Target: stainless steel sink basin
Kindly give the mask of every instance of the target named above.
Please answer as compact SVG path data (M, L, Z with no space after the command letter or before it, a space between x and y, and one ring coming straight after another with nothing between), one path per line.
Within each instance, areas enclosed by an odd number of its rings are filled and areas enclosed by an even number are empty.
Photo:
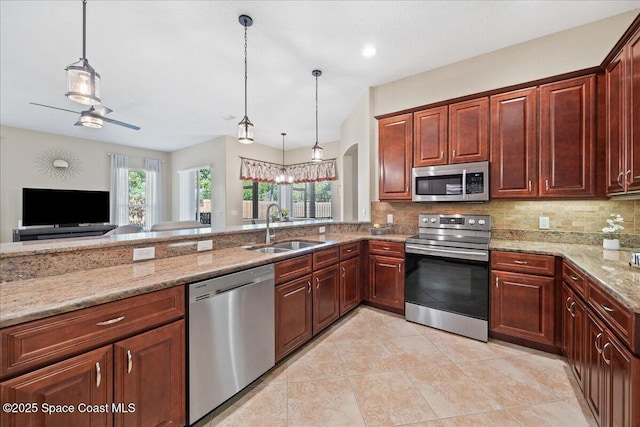
M273 244L273 248L283 248L289 250L298 250L313 247L321 244L321 242L298 241L289 241Z
M259 248L251 249L252 251L262 253L278 253L287 252L291 250L292 249L277 247L263 247Z

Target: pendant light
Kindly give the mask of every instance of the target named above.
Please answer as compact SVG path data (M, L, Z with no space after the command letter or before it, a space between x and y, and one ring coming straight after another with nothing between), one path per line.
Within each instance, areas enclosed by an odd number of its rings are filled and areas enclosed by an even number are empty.
M239 142L245 144L250 144L254 142L253 135L253 125L247 115L247 28L252 25L253 21L252 18L246 15L242 15L239 17L239 21L244 27L244 59L245 70L244 79L244 107L245 107L243 119L239 123Z
M83 38L82 42L83 46L82 58L78 61L66 67L67 77L67 92L65 95L72 101L85 105L98 105L101 103L100 96L100 76L90 65L86 57L86 0L83 0Z
M284 138L286 135L286 133L281 133L283 142L282 143L282 162L281 166L280 173L276 178L276 183L279 184L289 184L293 183L293 177L287 174L287 171L284 164Z
M315 117L315 121L316 139L315 144L312 148L312 156L311 160L314 161L318 161L318 162L323 160L323 149L319 146L318 139L318 77L322 75L322 72L319 70L313 70L311 74L315 77L316 83L316 91L315 104L316 108Z

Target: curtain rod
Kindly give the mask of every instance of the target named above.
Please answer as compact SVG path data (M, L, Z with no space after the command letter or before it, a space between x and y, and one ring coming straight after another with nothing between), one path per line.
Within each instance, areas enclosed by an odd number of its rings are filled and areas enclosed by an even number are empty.
M125 154L121 154L129 157L144 159L157 160L158 160L162 163L164 163L167 161L158 159L153 159L149 157L141 156L137 156ZM120 153L116 153L106 152L107 156L111 156L113 154L118 154Z
M311 162L313 161L288 164L283 165L279 163L275 163L273 162L255 159L239 156L240 159L254 161L264 163L272 164L278 166L293 166L307 164L315 164L324 162L328 162L337 160L337 158L334 158L326 159L320 162Z

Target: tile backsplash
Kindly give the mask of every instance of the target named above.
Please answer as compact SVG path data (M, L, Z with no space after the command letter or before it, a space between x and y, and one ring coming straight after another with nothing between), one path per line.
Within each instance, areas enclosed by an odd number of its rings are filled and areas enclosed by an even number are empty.
M640 247L640 200L563 200L509 201L492 200L486 203L451 203L371 202L372 223L386 223L387 214L392 213L394 217L394 223L403 226L417 225L419 213L430 213L449 214L458 213L492 215L492 230L495 236L518 236L526 240L561 240L569 235L572 242L587 244L602 241L601 229L606 226L606 219L613 213L622 215L624 219L624 228L621 238L621 245L629 247ZM549 230L538 230L539 216L549 217L550 226Z

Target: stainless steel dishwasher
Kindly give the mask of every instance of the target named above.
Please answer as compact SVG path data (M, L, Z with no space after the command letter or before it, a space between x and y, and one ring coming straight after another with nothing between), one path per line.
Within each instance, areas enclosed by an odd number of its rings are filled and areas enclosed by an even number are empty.
M271 264L188 285L189 373L189 423L192 424L238 392L275 365L275 333L274 268Z

